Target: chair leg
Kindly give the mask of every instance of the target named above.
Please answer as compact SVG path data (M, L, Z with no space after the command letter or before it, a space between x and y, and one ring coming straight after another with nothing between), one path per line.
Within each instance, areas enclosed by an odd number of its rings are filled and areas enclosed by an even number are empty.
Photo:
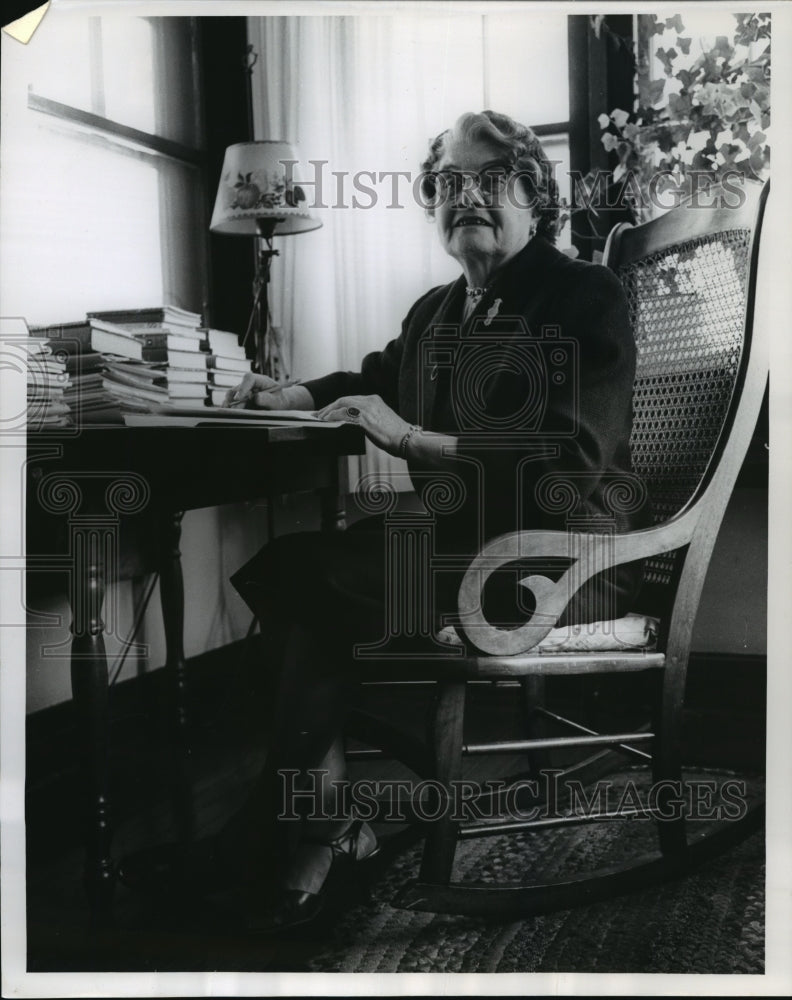
M545 706L545 678L541 676L526 676L519 679L522 693L522 704L528 740L545 735L537 709ZM541 775L547 772L551 766L550 754L547 750L537 749L530 751L529 760L530 772L533 778L541 782Z
M429 823L420 870L420 881L426 883L447 884L450 880L456 850L458 823L453 817L454 797L452 783L461 779L462 767L462 750L466 684L464 680L438 682L429 742L434 752L434 777L446 790L446 799L438 818Z
M682 718L684 699L684 671L681 676L664 675L656 701L655 735L653 759L653 780L655 784L656 801L660 816L657 821L660 849L665 858L683 855L687 850L688 844L682 792L681 744L682 736Z

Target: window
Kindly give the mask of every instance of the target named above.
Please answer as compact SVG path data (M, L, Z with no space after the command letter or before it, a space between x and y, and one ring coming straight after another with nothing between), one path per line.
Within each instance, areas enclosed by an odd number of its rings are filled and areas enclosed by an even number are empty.
M5 315L23 315L31 325L80 319L88 310L156 305L167 302L201 312L207 299L206 225L203 142L195 23L192 18L148 18L113 15L94 17L52 10L26 47L3 37L3 59L2 296Z

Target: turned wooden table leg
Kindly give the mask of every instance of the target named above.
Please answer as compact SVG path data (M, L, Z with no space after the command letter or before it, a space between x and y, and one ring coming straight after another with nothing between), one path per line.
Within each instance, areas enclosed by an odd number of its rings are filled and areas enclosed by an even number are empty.
M319 491L321 506L321 530L327 531L346 530L346 510L344 498L339 489L339 460L331 459L331 470L330 483Z
M71 684L78 731L82 740L82 761L85 777L86 853L84 869L84 880L93 920L99 922L109 918L114 888L114 870L111 854L112 834L108 790L108 672L103 633L104 625L101 616L105 587L105 531L89 529L76 535L77 551L71 594L73 640L71 654Z
M173 782L179 838L186 844L194 840L195 826L191 748L189 737L188 682L183 643L184 623L184 587L180 553L181 527L183 512L176 512L164 516L161 522L160 592L166 642L166 670L169 685L168 728L174 766L174 778Z

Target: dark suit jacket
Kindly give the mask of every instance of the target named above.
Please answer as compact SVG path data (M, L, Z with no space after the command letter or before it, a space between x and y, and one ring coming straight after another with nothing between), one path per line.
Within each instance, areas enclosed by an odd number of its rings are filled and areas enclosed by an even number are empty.
M467 496L462 508L442 517L441 548L475 553L483 541L503 532L537 527L608 526L624 531L645 522L642 486L631 472L629 445L636 355L625 295L617 278L608 268L568 258L543 238L535 238L504 267L470 319L462 323L465 279L430 290L414 304L403 323L401 334L383 349L365 356L359 373L339 372L306 383L319 408L346 394L378 394L408 422L458 436L458 462L453 465L464 481ZM426 486L426 477L410 468L419 493Z

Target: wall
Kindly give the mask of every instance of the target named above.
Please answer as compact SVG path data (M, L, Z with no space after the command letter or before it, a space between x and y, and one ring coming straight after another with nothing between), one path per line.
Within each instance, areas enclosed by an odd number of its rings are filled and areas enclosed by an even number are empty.
M700 610L693 636L693 650L703 652L765 655L767 648L768 490L758 488L736 489L727 509L706 578Z

